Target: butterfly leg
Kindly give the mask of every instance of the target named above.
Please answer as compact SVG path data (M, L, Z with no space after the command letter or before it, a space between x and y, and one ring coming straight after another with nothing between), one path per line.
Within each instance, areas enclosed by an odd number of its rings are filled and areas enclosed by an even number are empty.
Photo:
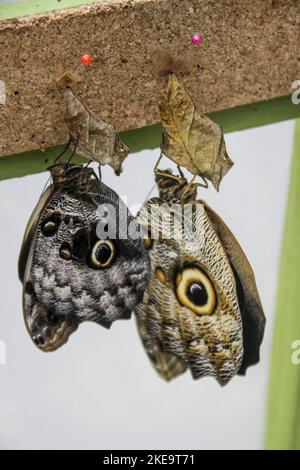
M79 142L79 137L76 138L76 139L72 153L67 162L67 166L69 166L76 152L77 147ZM70 137L70 144L72 141L72 137Z
M156 170L163 156L162 152L161 152L159 157L154 168L154 172Z
M69 148L71 144L72 138L70 134L69 139L69 140L67 144L63 150L56 158L53 163L54 166L67 151Z

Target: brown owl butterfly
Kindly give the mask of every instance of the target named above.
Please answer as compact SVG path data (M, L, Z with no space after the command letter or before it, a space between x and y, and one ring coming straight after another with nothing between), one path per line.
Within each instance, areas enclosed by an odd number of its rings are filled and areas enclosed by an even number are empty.
M23 307L25 323L31 339L39 349L45 352L56 350L63 345L83 321L92 321L109 329L115 320L130 318L132 310L142 298L147 282L149 267L148 254L142 241L118 236L119 230L124 232L128 224L134 220L117 193L100 181L91 168L86 166L57 164L51 168L52 182L43 193L28 222L23 241L19 261L19 277L23 285ZM116 236L100 238L98 230L100 226L104 227L116 222ZM112 212L107 218L99 213L98 207L107 208L115 208L115 218ZM127 217L120 217L120 208Z
M139 215L139 222L151 231L145 241L149 251L151 266L150 279L141 304L135 309L138 329L146 351L153 365L160 376L169 381L189 368L194 379L209 376L215 377L220 384L224 385L236 374L244 375L248 366L259 362L259 351L264 332L265 318L256 285L254 273L242 249L233 234L218 215L203 201L197 199L197 184L187 182L182 173L178 176L173 175L171 171L156 171L156 179L159 191L159 198L153 198L145 204ZM188 216L182 209L189 209Z

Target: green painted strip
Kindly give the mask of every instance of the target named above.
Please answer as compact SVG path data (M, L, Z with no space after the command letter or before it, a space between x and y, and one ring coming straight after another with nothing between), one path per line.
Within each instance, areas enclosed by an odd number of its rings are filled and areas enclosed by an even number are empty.
M36 150L8 156L4 157L0 157L0 180L10 179L16 177L21 177L26 175L39 173L45 171L49 167L64 148L66 146L63 145L50 148L44 151ZM156 148L160 146L161 130L161 125L155 125L144 128L121 133L122 140L130 147L132 153L137 152L146 148ZM80 163L86 163L87 160L77 155L72 161ZM68 151L68 155L70 155L71 151Z
M292 364L292 352L297 353L292 348L292 343L296 340L300 340L300 291L299 287L300 271L300 119L296 125L296 131L288 201L286 219L286 224L282 250L281 267L278 292L273 343L273 350L270 376L266 436L266 448L278 450L300 450L300 364L296 365ZM300 360L300 346L298 346L298 357Z
M80 5L84 5L98 2L95 0L0 0L0 20L4 20L13 18L42 13L53 10L59 10ZM102 0L98 0L99 4Z
M223 127L224 132L229 132L236 131L294 118L300 117L300 105L296 105L292 104L290 96L286 96L263 102L247 105L209 114L209 116ZM44 152L38 151L31 151L20 154L3 157L0 158L0 180L12 178L45 171L48 166L60 152L62 147L55 147ZM140 151L144 149L153 149L160 146L162 129L160 124L121 133L122 138L130 148L132 153Z
M292 103L290 94L287 96L281 97L248 105L240 106L219 112L211 113L210 117L221 125L225 132L230 132L248 129L277 122L280 122L289 119L295 119L300 117L300 104L296 105Z

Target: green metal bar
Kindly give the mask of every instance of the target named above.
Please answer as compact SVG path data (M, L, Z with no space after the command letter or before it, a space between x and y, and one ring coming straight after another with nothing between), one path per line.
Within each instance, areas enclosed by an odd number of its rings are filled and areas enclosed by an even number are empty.
M292 119L300 116L300 105L296 105L292 104L290 96L286 96L271 100L237 107L209 114L214 121L220 124L225 132L229 132L242 130L288 119ZM40 172L45 171L62 149L59 145L44 152L36 150L10 156L0 157L0 180L23 176ZM132 153L140 151L144 149L153 149L160 146L162 129L160 123L146 128L132 130L121 133L121 137L130 148ZM77 161L82 161L79 156Z
M278 292L272 355L267 413L266 444L266 449L289 450L300 450L300 365L292 364L292 354L296 352L292 347L293 342L300 339L300 119L296 124L295 141L286 218L286 224L282 250L281 267Z
M8 19L47 12L47 11L58 10L81 5L96 3L101 3L103 0L1 0L5 2L0 4L0 20L4 20Z
M64 145L51 148L44 151L36 150L8 156L4 157L0 157L0 180L10 179L16 177L21 177L26 175L39 173L45 171L53 162L63 149ZM155 125L144 128L121 133L121 137L130 148L131 152L137 152L146 148L155 148L160 145L161 131L160 125ZM87 160L77 155L73 160L73 161L78 163L87 162Z

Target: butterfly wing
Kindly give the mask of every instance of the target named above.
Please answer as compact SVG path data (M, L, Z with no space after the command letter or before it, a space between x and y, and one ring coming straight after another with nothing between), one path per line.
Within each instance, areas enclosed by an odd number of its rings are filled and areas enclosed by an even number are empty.
M186 224L181 234L176 230L183 225L177 221L182 219L182 206L175 208L171 216L162 200L152 199L146 204L144 213L140 214L141 222L144 225L151 212L151 227L156 227L159 235L150 246L151 274L143 300L136 310L138 320L145 321L147 332L160 346L163 353L172 355L184 362L191 371L194 378L213 376L224 386L240 369L243 355L242 322L234 275L225 251L215 230L201 203L191 204L192 211L191 218L183 217ZM171 224L174 230L168 233L168 223L161 223L163 215ZM160 205L158 212L153 211L153 204ZM148 213L146 220L144 214Z
M145 288L148 274L148 257L141 240L118 239L118 229L131 221L131 215L126 223L119 216L121 205L126 214L129 212L116 193L99 181L95 181L87 193L81 194L61 189L51 193L48 199L39 202L26 232L20 257L20 275L24 285L23 304L25 322L31 337L37 346L45 352L56 349L66 342L69 336L82 321L93 321L108 328L115 320L130 317L132 310L141 299ZM105 240L99 239L97 231L110 224L116 228L116 236ZM108 210L109 214L104 217L102 212L98 212L99 206Z
M243 359L239 373L244 375L248 367L259 362L259 351L263 338L266 320L264 314L263 309L257 288L254 273L240 245L230 230L221 218L204 202L206 212L219 237L232 266L236 279L237 287L240 292L241 302L241 308L243 327L243 338L244 350Z
M140 318L137 320L137 324L138 332L142 341L145 350L153 366L157 372L160 377L167 381L169 381L180 375L186 371L187 367L186 363L178 357L173 354L164 351L162 346L159 341L155 338L148 332L146 322Z
M41 196L28 221L23 238L18 263L18 273L20 281L23 283L26 267L29 257L29 252L35 236L36 232L36 228L40 217L45 207L48 203L52 196L53 192L53 186L49 186Z

